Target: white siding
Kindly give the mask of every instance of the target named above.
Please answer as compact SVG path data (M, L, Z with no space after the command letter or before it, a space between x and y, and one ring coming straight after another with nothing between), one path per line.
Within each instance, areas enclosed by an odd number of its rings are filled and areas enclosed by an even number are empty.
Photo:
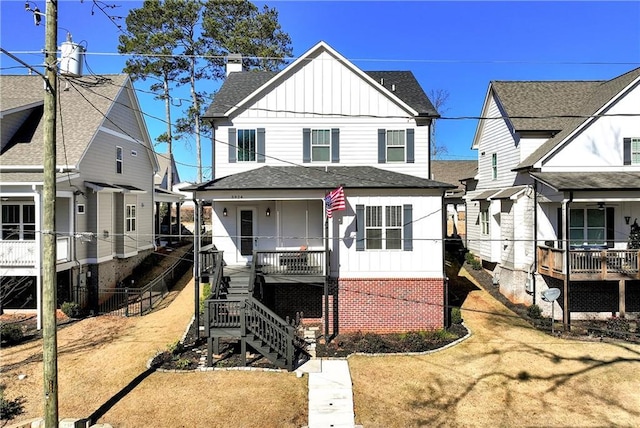
M514 138L504 120L493 120L485 120L482 125L483 129L480 141L478 145L478 189L493 188L503 188L513 185L516 175L512 170L520 161L520 155ZM487 117L500 117L501 113L494 99L490 98L490 103L487 112ZM497 153L497 162L498 170L496 179L493 179L492 162L492 155Z
M309 166L338 165L354 166L359 165L371 165L381 168L428 178L429 126L416 126L415 120L409 120L410 114L375 87L324 52L318 57L306 63L292 76L264 94L245 110L232 118L232 123L218 126L215 131L216 145L215 154L216 178L268 165L303 165L303 149L302 138L303 128L320 129L340 128L340 163L308 163ZM242 162L228 163L228 128L247 129L265 128L265 145L266 163ZM415 163L378 163L378 128L406 130L410 128L415 130Z
M359 204L370 206L411 205L413 220L413 251L393 250L374 250L356 251L355 234L356 220L355 211L344 211L340 216L341 220L333 220L333 226L338 223L336 236L339 237L337 249L334 241L334 250L339 260L339 277L344 278L413 278L420 277L443 278L443 247L442 243L443 223L443 214L440 196L426 196L418 197L406 195L388 195L378 196L370 193L349 197L349 204L354 207Z
M637 115L640 108L640 86L635 89L606 112L607 116L598 118L583 132L545 162L543 171L580 171L591 170L612 171L613 166L616 171L631 170L638 171L640 166L623 166L623 137L640 137L640 121L637 116L622 116L632 113Z

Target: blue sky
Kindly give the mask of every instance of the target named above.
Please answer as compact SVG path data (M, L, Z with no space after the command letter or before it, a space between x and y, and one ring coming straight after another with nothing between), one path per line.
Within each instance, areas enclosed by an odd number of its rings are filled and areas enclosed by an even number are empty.
M446 159L475 159L478 154L470 148L484 99L490 80L607 80L640 66L640 1L559 1L470 1L404 1L288 1L254 2L259 6L266 4L277 9L283 30L291 35L295 58L319 41L323 40L363 70L411 70L428 95L433 90L447 90L449 97L437 126L439 144L447 147ZM63 42L68 31L88 48L86 73L105 74L121 72L126 59L116 54L119 30L91 0L64 0L59 3L59 44ZM34 67L42 64L45 28L34 26L31 14L24 11L24 1L2 0L0 4L0 45ZM177 142L174 149L182 181L193 181L196 177L195 146ZM144 93L149 84L141 81L135 83L143 110L152 116L163 117L163 104ZM129 9L142 6L140 1L108 0L97 4L118 6L106 10L109 15L126 17ZM24 74L26 69L3 54L0 61L3 74ZM152 139L165 130L163 122L147 117L147 125ZM209 141L203 143L203 165L210 166ZM220 82L209 82L202 89L212 92L219 87ZM46 5L45 0L30 1L44 12ZM176 107L172 117L178 118L184 107ZM188 99L188 92L177 95ZM124 18L115 21L124 26Z

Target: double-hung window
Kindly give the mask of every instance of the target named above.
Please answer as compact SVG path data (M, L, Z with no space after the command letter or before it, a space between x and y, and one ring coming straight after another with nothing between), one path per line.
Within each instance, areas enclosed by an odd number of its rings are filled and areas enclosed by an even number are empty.
M488 203L485 205L481 205L480 215L481 233L484 235L488 235L490 231L490 223L489 218L490 220L489 209L489 205Z
M119 146L116 146L116 173L118 174L122 174L123 172L123 148Z
M31 204L2 204L2 240L35 240L35 205Z
M331 144L331 129L313 129L311 132L311 162L330 162Z
M631 138L631 164L634 165L640 165L640 138Z
M402 249L402 206L367 206L365 220L365 241L366 249L370 250L381 249Z
M256 162L256 129L239 129L237 132L237 162Z
M405 130L386 130L386 158L387 162L405 162L405 149L406 145L405 136Z
M126 207L125 217L126 225L126 232L135 232L136 230L136 205L134 204L127 204Z
M597 209L570 209L570 228L569 237L571 246L603 246L607 244L606 235L606 217L605 210Z

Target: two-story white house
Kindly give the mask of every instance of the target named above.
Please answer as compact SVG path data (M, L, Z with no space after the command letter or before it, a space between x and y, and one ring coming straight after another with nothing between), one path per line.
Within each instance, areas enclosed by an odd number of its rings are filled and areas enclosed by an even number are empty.
M579 317L614 315L624 316L627 312L640 312L640 268L637 249L629 243L630 231L640 212L640 68L606 81L494 81L490 83L472 146L478 153L478 171L475 189L467 194L468 248L493 271L495 284L513 301L540 305L547 313L552 306L541 298L548 288L559 288L561 293L556 303L566 325L570 324L570 314Z
M129 75L105 75L98 78L86 76L78 79L60 76L57 112L56 147L57 190L55 207L57 246L57 278L59 303L97 295L98 289L112 287L132 272L133 268L154 248L153 212L154 202L154 176L158 165ZM43 187L43 104L45 87L42 77L34 75L1 75L0 80L0 118L1 140L0 163L0 197L2 235L0 239L0 270L3 309L40 310L41 294Z
M213 243L224 255L227 270L259 260L256 264L266 279L262 300L282 317L302 313L306 320L331 320L336 331L375 331L380 332L442 329L445 316L445 287L443 237L446 217L443 208L444 192L454 186L429 179L430 125L439 115L411 71L363 71L328 45L321 41L280 72L243 71L240 58L229 59L228 76L204 116L214 127L213 156L214 180L193 186L195 199L213 204ZM314 280L299 281L286 278L286 271L301 260L320 276ZM325 196L342 186L346 209L327 213Z

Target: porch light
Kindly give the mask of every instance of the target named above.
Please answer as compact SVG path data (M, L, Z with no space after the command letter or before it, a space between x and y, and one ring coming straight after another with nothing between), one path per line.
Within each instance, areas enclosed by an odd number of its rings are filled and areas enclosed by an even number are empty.
M224 217L227 217L228 216L228 212L226 206L224 209L223 207L223 211L222 213Z
M629 225L630 223L630 218L632 217L628 216L626 216L624 217L626 225Z
M598 209L600 210L604 210L605 207L603 206L605 205L604 202L598 202Z
M270 217L271 213L270 209L268 206L265 213L267 217Z

